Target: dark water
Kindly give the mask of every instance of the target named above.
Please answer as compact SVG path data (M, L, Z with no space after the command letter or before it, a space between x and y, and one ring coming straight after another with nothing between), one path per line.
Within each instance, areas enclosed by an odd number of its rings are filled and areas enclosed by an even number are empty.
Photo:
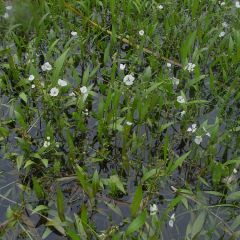
M128 178L127 187L127 196L116 199L103 192L102 194L97 196L97 205L96 210L93 210L90 218L95 224L97 232L101 232L111 226L117 225L121 228L123 219L130 216L129 207L135 191L136 181L139 177L137 172L133 170ZM11 160L4 158L4 153L21 151L18 149L14 149L15 143L14 136L10 135L7 141L13 144L5 150L6 141L1 145L0 166L0 194L5 196L7 192L7 198L14 201L19 202L19 189L16 183L22 183L15 166ZM181 170L175 172L173 176L168 181L167 180L159 191L162 200L154 199L151 201L158 204L160 214L167 208L169 201L176 196L171 190L171 186L181 187L186 180L194 185L195 181L194 173L190 173L188 167L184 166ZM62 190L64 194L66 202L66 211L68 215L73 217L75 213L79 213L83 204L87 202L86 198L76 182L72 181L61 184ZM173 228L169 228L167 220L163 232L163 239L183 239L187 225L190 219L189 213L185 213L184 207L177 207L175 211L177 218ZM120 170L115 160L120 157L121 153L122 142L118 140L114 139L112 148L109 149L108 159L108 163L97 167L101 176L109 177L115 171ZM87 120L88 131L86 138L91 145L86 154L91 155L102 147L96 139L98 122L93 117L89 116ZM150 158L154 157L157 150L154 146L158 144L157 140L149 138L149 144L153 147L151 151L144 149L139 150L138 153L143 159L143 164L147 164ZM214 123L218 114L218 107L213 107L208 113L202 112L199 118L199 124L207 119L210 124ZM15 204L10 201L0 198L0 222L6 221L6 211L8 207ZM42 133L46 127L44 122L38 122L36 126L30 131L31 136L36 139L43 138ZM227 149L227 156L225 156L226 152L226 146L219 145L216 158L220 161L225 157L230 160L233 154L230 148ZM174 139L180 132L179 125L174 125L164 132L162 138L166 134L170 135L170 139ZM175 152L180 155L189 150L189 143L181 143L176 142ZM43 225L39 224L40 218L35 215L30 217L35 225L39 225L38 229L39 233L43 233ZM121 209L122 217L110 210L106 203L111 203ZM3 105L0 109L2 113L1 118L3 120L9 119L9 111ZM51 234L48 239L63 239L65 238L56 234ZM97 165L89 164L88 169L89 173L93 173ZM93 110L97 112L98 97L93 103ZM224 132L226 124L222 123L219 131ZM207 146L208 140L207 137L202 144L203 148ZM7 103L8 98L2 97L2 104ZM144 134L146 130L144 127L139 130ZM63 150L67 152L67 148L62 146ZM53 196L55 186L52 184L53 192ZM30 201L37 201L33 197ZM8 183L9 186L5 187Z
M7 197L8 198L15 201L18 201L18 197L17 199L18 193L16 184L18 181L18 175L16 170L12 164L12 163L3 158L3 157L0 153L0 194ZM9 203L9 201L5 200L0 196L0 220L2 223L5 219L6 208L7 209L9 205L13 205L13 203Z
M127 195L122 197L112 197L107 192L103 192L96 197L97 201L96 208L91 211L90 219L94 222L97 232L101 232L110 226L119 225L120 229L123 227L123 219L130 216L129 207L136 188L136 184L140 178L139 173L133 169L127 179ZM3 154L14 152L18 153L21 149L16 149L15 132L6 140L0 143L1 148L0 163L0 194L8 198L13 201L19 202L20 190L16 183L23 183L24 177L18 175L14 160L12 161ZM136 156L131 157L134 162L134 157L141 159L141 164L146 166L158 156L159 150L159 145L167 134L171 141L176 143L173 147L175 154L181 155L190 150L191 142L181 139L178 141L181 130L179 124L175 124L162 133L160 137L155 139L150 130L143 126L138 130L141 135L145 134L149 137L144 146L136 151ZM183 187L186 180L194 190L200 166L199 164L196 169L189 169L186 163L181 170L176 171L172 177L164 182L159 190L158 198L152 199L152 203L157 203L160 216L166 209L169 203L175 196L170 187ZM122 142L116 134L111 140L106 157L107 163L94 164L86 162L87 172L92 174L97 168L102 177L110 177L114 172L121 173L121 170L118 164L121 157ZM80 213L83 204L87 204L88 200L81 190L78 184L74 181L68 181L60 184L65 197L66 209L67 216L73 217L75 213ZM167 220L163 230L163 239L184 239L186 228L190 220L190 215L181 205L174 210L177 216L174 228L170 228ZM88 130L83 141L79 136L80 140L77 144L82 143L88 144L89 148L85 151L87 156L91 156L96 152L100 151L102 146L97 139L97 131L98 121L90 115L87 119L87 124ZM204 106L200 111L198 121L198 126L207 119L209 124L214 124L219 113L219 106L213 104L205 108ZM232 158L234 153L234 147L229 147L236 141L233 137L229 145L218 145L216 159L220 162L228 160ZM39 121L29 132L32 138L38 142L44 138L43 134L47 124L43 121ZM0 110L1 114L0 119L2 121L11 119L11 114L8 108L2 104L7 104L9 99L5 96L2 96ZM6 211L8 207L15 204L0 197L0 223L6 220ZM36 214L29 217L42 235L45 226L39 222L40 218ZM97 74L97 80L93 80L94 88L94 92L99 92L99 85L104 85L101 69ZM226 115L219 128L219 134L224 133L229 118L228 111L230 107L226 109ZM203 92L203 99L212 100L207 78L205 84L205 88ZM94 100L91 106L89 106L89 111L97 112L100 94ZM109 209L106 203L115 205L121 210L122 216ZM83 63L77 66L77 73L82 77L83 71L86 67ZM48 190L50 195L54 198L56 187L53 182ZM239 109L235 108L234 112L231 116L231 121L236 121L239 114ZM71 76L70 78L71 73L69 70L66 77L74 86L79 86ZM66 239L54 233L48 237L49 240L54 239ZM205 137L201 148L206 148L209 140ZM38 204L38 200L32 196L28 199L33 203ZM66 153L68 152L68 148L63 144L60 148ZM41 103L37 103L37 107L41 113L42 106ZM217 202L218 199L213 197L208 201ZM61 142L61 137L57 135L57 140ZM38 118L40 114L36 114L34 121ZM165 119L164 114L160 119ZM122 55L123 59L125 55L123 51ZM166 117L166 121L172 121ZM207 181L211 179L206 176ZM186 96L191 95L190 91ZM90 66L95 65L90 62ZM6 144L9 146L5 149ZM229 105L232 104L230 100ZM4 187L9 184L11 185Z

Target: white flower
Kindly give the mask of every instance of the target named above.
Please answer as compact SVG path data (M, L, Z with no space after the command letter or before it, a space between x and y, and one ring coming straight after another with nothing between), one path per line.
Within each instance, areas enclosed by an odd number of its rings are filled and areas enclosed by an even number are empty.
M220 31L219 37L224 37L225 36L225 32L223 30L221 33Z
M177 86L178 84L179 86L179 82L180 82L178 78L172 77L174 78L171 78L173 84Z
M55 87L53 87L50 91L50 95L55 97L56 96L59 94L59 89Z
M238 1L236 1L235 4L236 8L240 8L240 2Z
M185 98L182 96L178 96L177 98L177 102L181 103L181 104L185 103Z
M192 63L188 63L185 67L184 69L190 71L188 72L193 72L195 67L196 67L196 65Z
M43 72L44 71L48 71L52 70L52 67L50 63L48 62L44 63L41 67Z
M85 109L84 113L87 117L89 113L88 110L88 109Z
M67 86L67 81L60 79L58 81L58 85L63 87L66 86Z
M211 135L208 131L206 134L206 136L211 137Z
M81 93L83 94L87 94L88 90L86 86L84 86L80 88Z
M223 22L222 25L222 27L227 28L228 26L229 25L225 22Z
M70 93L69 94L70 97L75 97L77 95L73 92L72 92Z
M191 127L188 128L187 131L190 132L194 133L197 129L197 124L192 124Z
M98 234L98 238L102 239L100 240L105 240L106 238L106 234L102 233L99 235Z
M220 2L222 1L217 2L222 6L226 5L225 4L225 2L224 1Z
M77 32L73 31L72 30L71 34L74 38L75 37L79 34Z
M158 212L158 208L156 204L152 204L154 205L150 205L150 215L154 215Z
M172 228L174 225L174 221L173 220L169 220L169 226Z
M6 10L12 10L12 6L10 5L8 6L6 6Z
M170 68L171 68L172 64L171 63L167 63L167 67Z
M30 75L28 79L29 81L33 81L35 79L34 75Z
M143 36L144 34L144 30L140 30L139 33L140 36Z
M8 17L9 19L9 14L6 12L3 16L3 18L7 19Z
M206 134L206 136L211 137L211 135L205 128L204 126L203 129Z
M171 188L173 192L177 192L178 190L176 187L172 186L169 187Z
M234 180L235 182L236 177L235 179L235 175L231 174L231 175L222 179L222 182L226 184L231 184Z
M50 140L50 136L47 136L47 140Z
M133 123L129 121L126 121L126 124L129 126L133 125Z
M135 79L134 76L133 77L130 73L129 75L126 75L123 80L123 81L127 86L131 86L133 83Z
M180 111L180 116L183 117L186 113L186 111L182 111L181 113Z
M158 9L162 10L163 9L163 5L160 4L158 7Z
M234 174L238 174L236 173L238 172L236 168L234 168L233 171Z
M169 222L169 226L172 227L174 226L175 218L175 213L173 213L170 218Z
M44 141L43 147L44 146L46 148L50 146L51 143L48 141Z
M46 83L42 82L40 83L43 88L45 85L45 84Z
M200 136L196 136L194 140L195 143L199 145L199 143L200 145L202 141L202 137Z
M35 84L32 84L31 87L33 90L35 88Z
M81 112L83 113L83 114L87 116L88 116L89 113L87 108Z
M119 70L124 70L126 66L126 64L120 64L119 68L121 69Z

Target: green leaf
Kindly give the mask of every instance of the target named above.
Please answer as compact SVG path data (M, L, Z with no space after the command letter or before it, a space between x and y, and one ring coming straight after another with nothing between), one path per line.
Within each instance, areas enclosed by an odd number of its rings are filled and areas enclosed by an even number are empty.
M51 220L46 223L46 226L52 226L59 232L64 236L66 235L65 230L63 227L61 221L60 223L60 219L56 218L55 218Z
M131 213L132 216L135 217L140 207L141 202L143 197L142 187L143 186L139 185L136 190L134 195L132 203L130 207Z
M120 208L116 205L110 204L112 203L105 202L105 203L113 212L122 217L122 214Z
M52 232L53 231L49 228L46 228L46 229L43 234L42 237L43 240L47 238Z
M219 192L213 191L204 191L205 193L215 196L219 197L223 197L224 195L224 194Z
M119 175L114 175L110 177L110 182L115 184L115 185L119 190L125 194L126 194L125 189L124 191L124 187L121 181L118 176Z
M183 43L180 50L182 62L185 63L187 62L187 56L189 55L194 43L196 36L197 31L192 31L194 32L190 32L186 39Z
M59 186L57 188L57 209L59 217L62 220L60 221L64 221L65 220L64 207L64 197L62 192Z
M46 168L48 167L48 159L41 159L41 161Z
M234 192L229 195L228 195L226 199L230 201L236 201L240 200L240 191L236 191L238 192Z
M212 167L212 180L215 186L217 184L220 182L223 170L223 169L222 165L218 163L214 163L214 165Z
M81 238L81 240L87 240L87 234L86 234L82 220L75 214L74 213L75 219L75 224L79 233L79 234Z
M44 192L42 187L38 181L34 176L33 178L33 188L36 195L38 199L43 199L44 197Z
M14 111L16 118L21 126L25 128L27 127L27 125L23 116L19 111L16 110Z
M146 218L147 214L145 210L144 212L141 213L138 217L134 219L128 227L125 234L127 235L125 236L128 236L136 231L137 231L144 225Z
M240 225L240 215L238 215L234 220L231 226L231 228L233 231L237 229Z
M84 86L88 85L89 74L90 70L89 65L85 70L83 74L83 79L82 83Z
M142 183L143 183L149 179L150 178L156 175L157 173L157 169L152 169L149 171L144 173L143 177L142 178Z
M199 216L196 219L193 224L192 229L191 236L192 238L190 239L193 239L202 229L206 218L206 214L203 210L203 212L201 212Z
M31 160L27 160L24 166L24 168L26 168L36 163Z
M16 160L17 164L17 169L20 170L21 166L22 168L24 158L23 157L21 154L19 157L18 155Z
M93 193L96 194L98 190L100 183L100 181L99 176L97 171L96 169L92 178L92 183Z
M46 59L50 58L53 51L55 47L56 46L60 39L56 39L50 46L48 51L47 54L46 58L48 58Z
M54 68L52 78L54 86L56 84L61 72L63 68L64 63L66 59L69 49L69 48L55 61L54 66Z
M70 240L81 240L81 239L78 235L78 234L74 232L74 231L69 229L69 230L66 231L67 235L72 239Z
M149 65L145 70L143 76L143 80L147 82L150 81L152 74L151 68ZM154 89L160 85L160 83L157 83L155 87L154 85Z
M77 166L77 171L76 171L78 179L83 188L84 191L88 194L90 198L94 198L93 197L92 187L91 184L89 184L86 178L86 174L85 174L83 169L79 166Z
M22 91L19 95L20 98L26 103L27 103L27 95L23 92Z
M33 214L37 212L41 212L42 211L50 209L46 206L44 205L40 205L38 206L37 207L33 209L31 214Z
M104 52L104 64L106 65L110 58L110 45L109 43Z
M168 168L167 169L167 174L172 174L175 170L177 167L181 166L183 162L188 156L191 152L190 150L189 152L188 152L176 160L173 164L169 164Z
M192 5L192 13L193 19L195 17L199 7L199 0L193 0Z
M154 83L150 86L152 87L149 87L146 91L146 95L150 94L152 92L159 87L162 83L160 82L156 82L158 83Z

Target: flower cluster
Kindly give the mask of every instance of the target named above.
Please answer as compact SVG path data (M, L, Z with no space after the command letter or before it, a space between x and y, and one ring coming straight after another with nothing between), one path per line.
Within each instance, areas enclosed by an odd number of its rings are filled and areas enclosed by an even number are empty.
M190 72L193 72L196 66L196 65L192 63L188 63L184 68L186 70Z
M6 7L6 11L4 15L3 14L3 18L8 19L9 17L9 11L13 10L12 9L12 7L13 6L9 5L7 6Z
M48 147L51 145L50 141L50 137L48 136L46 141L44 141L43 147L47 148Z

